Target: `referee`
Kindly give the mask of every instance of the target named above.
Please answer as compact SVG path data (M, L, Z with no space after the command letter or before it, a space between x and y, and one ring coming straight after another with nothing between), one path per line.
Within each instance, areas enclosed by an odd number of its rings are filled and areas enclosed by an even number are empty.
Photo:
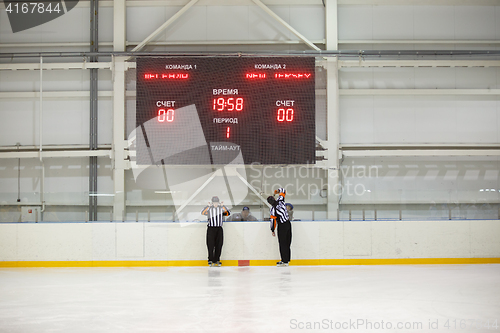
M222 226L224 221L224 216L230 216L230 211L221 203L219 203L219 198L215 195L212 199L211 203L202 210L201 214L207 216L208 220L206 240L208 252L208 265L219 267L221 266L220 257L223 244L223 230Z
M274 191L275 196L277 193L279 198L275 199L273 195L267 198L268 203L271 204L270 213L270 218L272 235L275 236L275 230L277 227L279 247L281 257L281 261L277 262L277 266L288 266L291 258L291 249L290 249L292 237L292 231L288 213L284 200L286 192L282 187Z

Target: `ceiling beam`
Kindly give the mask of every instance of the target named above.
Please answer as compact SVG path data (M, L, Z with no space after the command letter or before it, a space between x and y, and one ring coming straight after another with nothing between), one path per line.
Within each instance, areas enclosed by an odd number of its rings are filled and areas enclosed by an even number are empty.
M136 52L139 51L149 42L162 32L169 26L173 23L181 16L190 8L200 0L192 0L183 6L180 10L153 32L135 47L132 50L132 52Z
M499 0L338 0L338 5L346 6L349 5L368 5L379 6L383 5L388 6L496 6L500 5ZM323 0L261 0L265 5L272 6L287 6L314 5L323 6ZM251 0L201 0L196 4L199 6L246 6L251 5ZM125 2L127 7L164 7L167 1L163 0L130 0ZM184 6L189 0L168 0L168 6ZM113 1L107 0L102 0L98 3L100 7L113 7ZM82 8L89 7L89 1L80 1L76 6Z
M301 40L312 49L318 51L322 50L314 44L310 41L303 35L295 29L275 13L259 0L252 0L254 3L269 15L299 38Z
M427 96L434 95L461 95L459 96L470 95L476 96L483 95L487 95L496 96L500 95L500 89L340 89L339 91L341 96L354 96L385 95L395 96L400 95L423 95Z
M95 68L100 69L111 69L111 62L87 62L83 62L63 63L43 63L43 70L58 70L79 69L83 69L83 70ZM0 70L40 70L40 62L36 63L0 63Z
M500 44L500 40L483 40L479 39L475 40L444 39L388 39L384 40L370 39L365 40L339 40L338 44L440 44L438 45L446 44L450 44L454 45L459 44Z
M165 7L167 2L169 7L182 6L186 5L190 0L167 0L169 1L161 0L130 0L125 2L127 7ZM252 5L252 0L201 0L195 5L202 6L248 6ZM304 5L318 5L323 6L322 0L263 0L263 3L270 6ZM113 1L106 0L102 0L98 3L100 7L113 7ZM77 6L82 8L89 7L89 1L79 1Z
M77 157L88 157L92 156L101 157L111 157L112 153L111 149L106 150L74 150L66 151L62 150L54 151L42 151L41 153L38 151L30 151L0 152L0 159L35 158L40 158L40 153L43 158L54 158Z
M339 60L339 67L343 68L354 67L500 67L500 61L496 60L396 60L367 60L360 59L356 60Z
M378 150L342 150L342 155L346 157L406 157L404 156L413 157L421 156L424 157L429 157L434 156L434 157L457 156L500 156L500 149L472 150L457 150L459 149L447 150L440 149L432 150Z
M367 5L380 6L384 5L391 6L445 6L447 5L452 6L496 6L500 5L500 0L338 0L339 5Z

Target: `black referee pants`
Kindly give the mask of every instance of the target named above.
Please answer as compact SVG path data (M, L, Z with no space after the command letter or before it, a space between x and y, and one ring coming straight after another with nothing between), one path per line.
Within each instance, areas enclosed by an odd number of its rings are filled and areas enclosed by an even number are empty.
M277 227L279 247L282 262L287 263L291 260L291 248L292 232L291 223L292 222L288 221L283 223L278 223L278 229Z
M207 233L206 240L208 252L208 261L216 262L220 260L221 252L223 244L223 227L212 227L208 226L207 229Z

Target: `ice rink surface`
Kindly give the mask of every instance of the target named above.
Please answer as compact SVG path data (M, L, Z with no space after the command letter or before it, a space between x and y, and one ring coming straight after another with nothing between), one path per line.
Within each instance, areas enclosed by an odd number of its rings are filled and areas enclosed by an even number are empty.
M470 265L412 265L364 266L214 267L92 268L0 268L0 332L252 332L500 332L500 265L492 264Z

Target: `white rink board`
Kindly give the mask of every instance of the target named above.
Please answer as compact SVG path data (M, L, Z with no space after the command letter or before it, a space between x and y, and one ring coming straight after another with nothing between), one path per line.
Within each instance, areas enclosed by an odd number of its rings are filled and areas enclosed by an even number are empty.
M471 220L467 221L432 221L428 222L382 221L292 221L292 259L394 259L417 258L500 258L500 220ZM69 223L0 223L0 261L81 261L120 260L206 260L206 223L154 223L148 222L110 223ZM221 260L270 260L279 259L277 239L272 237L268 222L224 222L224 244Z

